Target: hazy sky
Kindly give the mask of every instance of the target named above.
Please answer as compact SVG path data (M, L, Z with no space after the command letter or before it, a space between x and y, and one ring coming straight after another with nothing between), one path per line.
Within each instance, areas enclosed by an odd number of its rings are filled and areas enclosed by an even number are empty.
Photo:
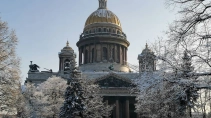
M30 60L37 64L41 67L41 72L45 68L51 69L55 72L57 72L59 68L59 62L58 53L65 45L67 40L69 40L71 46L75 51L78 56L78 49L76 43L79 39L79 35L82 33L84 26L86 20L91 13L98 9L98 0L0 0L0 16L2 20L8 22L9 27L15 30L19 40L19 43L17 49L18 56L21 58L21 65L22 77L23 83L26 78L29 68ZM154 42L159 37L164 35L164 31L168 29L168 25L175 19L175 12L165 6L165 0L108 0L107 8L117 15L121 22L123 30L127 34L127 39L130 43L128 50L128 62L134 64L138 64L137 57L145 47L145 43L148 42L149 44Z

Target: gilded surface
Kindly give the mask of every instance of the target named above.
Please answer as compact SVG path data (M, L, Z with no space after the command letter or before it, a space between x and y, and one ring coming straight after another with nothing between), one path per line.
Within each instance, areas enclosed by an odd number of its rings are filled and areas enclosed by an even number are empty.
M98 23L102 23L100 22L105 23L110 23L114 24L118 26L121 26L120 20L118 18L114 13L106 9L99 9L97 10L90 15L87 20L85 24L85 27L91 24Z

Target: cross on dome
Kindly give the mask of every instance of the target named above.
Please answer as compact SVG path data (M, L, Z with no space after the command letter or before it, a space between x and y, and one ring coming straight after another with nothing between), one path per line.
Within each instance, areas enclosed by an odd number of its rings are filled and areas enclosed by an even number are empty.
M97 9L107 9L107 0L99 0L99 8Z

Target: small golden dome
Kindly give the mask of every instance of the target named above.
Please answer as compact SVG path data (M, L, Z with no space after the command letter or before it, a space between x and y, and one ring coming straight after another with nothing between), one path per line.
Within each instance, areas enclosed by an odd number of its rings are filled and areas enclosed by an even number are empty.
M150 49L148 48L148 44L146 42L145 49L143 49L142 54L154 54L154 52Z
M62 49L65 50L74 50L69 46L69 42L67 40L66 46Z
M91 24L98 23L111 23L121 27L121 24L119 19L114 13L107 9L107 0L99 0L99 6L98 10L97 10L90 15L86 21L85 26L85 27Z

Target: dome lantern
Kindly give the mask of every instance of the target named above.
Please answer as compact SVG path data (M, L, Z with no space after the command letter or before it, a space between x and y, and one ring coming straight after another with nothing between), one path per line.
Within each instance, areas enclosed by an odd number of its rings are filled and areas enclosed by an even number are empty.
M107 0L99 0L99 8L97 9L107 9Z

